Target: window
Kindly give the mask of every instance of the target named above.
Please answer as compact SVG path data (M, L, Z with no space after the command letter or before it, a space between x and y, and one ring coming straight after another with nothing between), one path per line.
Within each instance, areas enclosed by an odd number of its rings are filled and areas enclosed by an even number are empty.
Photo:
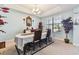
M54 32L60 32L62 27L62 22L61 24L62 19L58 18L54 18L53 21L52 27Z

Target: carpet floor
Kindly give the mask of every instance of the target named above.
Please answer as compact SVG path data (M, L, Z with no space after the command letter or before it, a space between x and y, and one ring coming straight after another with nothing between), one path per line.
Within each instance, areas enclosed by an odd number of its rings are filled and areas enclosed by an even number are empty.
M72 44L68 44L64 43L64 41L59 40L55 40L55 42L45 48L34 54L35 55L79 55L79 47L73 46ZM14 44L13 43L10 47L2 49L1 51L0 49L0 54L3 55L18 55L18 54L15 48ZM2 51L3 51L3 52L2 53Z

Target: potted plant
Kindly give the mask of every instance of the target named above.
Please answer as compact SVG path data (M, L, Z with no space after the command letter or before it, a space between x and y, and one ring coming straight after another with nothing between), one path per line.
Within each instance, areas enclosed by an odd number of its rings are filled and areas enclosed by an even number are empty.
M64 29L66 36L65 40L64 38L65 43L69 43L68 35L71 29L72 31L73 27L73 20L72 22L71 17L67 18L67 19L62 21Z

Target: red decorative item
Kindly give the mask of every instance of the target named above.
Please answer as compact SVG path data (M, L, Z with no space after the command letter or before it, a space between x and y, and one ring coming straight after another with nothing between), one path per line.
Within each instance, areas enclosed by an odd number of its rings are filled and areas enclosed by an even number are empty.
M8 22L4 22L3 19L0 19L0 25L4 25L6 23Z
M2 19L0 19L0 25L4 25L4 23Z
M5 13L8 13L9 9L10 8L4 7L0 9Z
M5 9L1 10L5 13L8 13L8 10L3 10Z
M0 19L0 25L4 25L6 23L8 22L4 22L3 19ZM7 33L5 31L1 30L0 31L0 32L5 33Z
M1 8L4 10L9 10L9 8L5 7Z

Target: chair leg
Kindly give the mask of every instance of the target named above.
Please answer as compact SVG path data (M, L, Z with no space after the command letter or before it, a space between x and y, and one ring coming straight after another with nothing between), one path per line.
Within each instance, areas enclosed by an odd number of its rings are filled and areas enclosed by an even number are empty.
M42 41L40 39L39 43L39 47L41 47L41 43Z
M15 46L15 47L17 51L18 55L20 55L20 53L16 45Z
M48 40L48 38L45 39L45 43L47 46Z
M33 45L33 49L35 52L35 42Z
M27 54L26 53L26 49L24 45L23 51L23 55Z

